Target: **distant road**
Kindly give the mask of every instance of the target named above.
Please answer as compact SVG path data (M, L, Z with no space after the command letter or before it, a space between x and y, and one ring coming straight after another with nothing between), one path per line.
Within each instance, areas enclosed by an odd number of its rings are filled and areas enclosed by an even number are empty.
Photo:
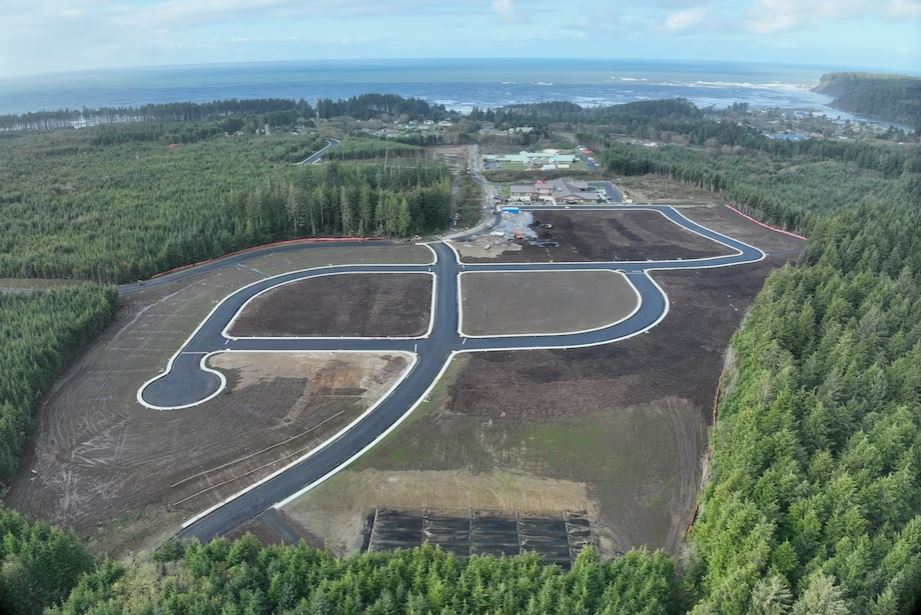
M481 188L483 195L482 203L484 212L492 212L487 215L474 227L453 233L440 236L441 240L455 240L479 233L498 223L499 215L495 209L495 196L497 192L495 186L482 176L481 161L478 143L468 146L468 173Z
M329 149L339 144L341 141L331 138L326 140L327 146L323 148L311 155L306 158L297 164L300 165L306 165L313 164L317 162L321 159L323 153Z

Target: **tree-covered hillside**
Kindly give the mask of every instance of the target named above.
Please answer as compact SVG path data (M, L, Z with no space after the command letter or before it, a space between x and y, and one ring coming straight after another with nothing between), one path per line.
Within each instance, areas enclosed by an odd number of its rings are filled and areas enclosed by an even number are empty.
M122 125L82 131L6 135L0 139L0 277L75 277L110 282L123 282L143 278L170 268L273 240L322 235L367 235L402 236L439 230L449 223L450 176L445 166L430 161L397 159L406 149L415 156L417 149L403 144L359 141L356 146L343 139L342 150L355 158L370 154L380 162L347 162L317 166L296 166L290 161L304 158L304 137L291 135L208 136L183 145L156 138L139 140L112 138L121 134L137 135L144 125ZM396 152L386 165L388 147ZM186 131L202 124L181 124Z
M831 106L844 111L905 125L916 131L921 131L921 78L901 75L861 73L831 73L822 76L820 83L814 90L834 97Z

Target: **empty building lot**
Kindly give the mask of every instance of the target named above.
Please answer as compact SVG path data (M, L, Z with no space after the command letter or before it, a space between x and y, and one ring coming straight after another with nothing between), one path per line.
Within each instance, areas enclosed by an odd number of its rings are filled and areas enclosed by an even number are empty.
M608 270L593 271L474 272L460 275L462 304L461 318L463 334L473 336L516 335L562 333L600 328L627 317L637 306L638 297L623 274Z
M535 229L539 239L559 243L557 247L543 247L527 245L517 245L505 250L497 245L487 256L479 249L466 249L463 243L455 243L465 262L585 262L654 260L703 258L731 254L727 247L691 232L677 225L658 213L647 211L570 211L562 209L533 211Z
M242 309L230 327L229 334L238 337L415 337L424 335L429 326L432 300L433 276L422 273L356 273L318 277L279 286L257 296Z

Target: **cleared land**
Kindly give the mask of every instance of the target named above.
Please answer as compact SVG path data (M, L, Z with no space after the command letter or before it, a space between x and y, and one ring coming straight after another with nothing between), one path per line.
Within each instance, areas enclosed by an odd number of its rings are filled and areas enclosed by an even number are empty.
M178 283L143 289L124 298L115 322L76 362L35 410L32 435L6 502L14 508L73 529L89 540L95 551L114 555L156 542L158 537L173 532L184 518L239 490L248 480L228 483L174 508L172 504L193 492L170 487L178 482L276 444L316 426L337 405L344 413L305 437L269 451L258 466L314 444L367 408L375 391L386 391L406 360L398 354L386 361L377 355L366 365L374 370L359 380L360 365L349 362L352 381L319 396L311 384L323 369L260 381L248 367L228 368L229 392L198 408L173 412L154 412L136 403L137 389L158 371L218 301L239 287L269 275L328 264L368 263L428 263L432 254L426 247L402 245L381 247L322 246L249 259L243 264L226 266ZM208 473L203 487L222 481ZM239 390L236 383L254 378L258 381ZM243 361L243 354L215 361ZM272 465L249 476L255 480Z
M585 510L593 521L602 552L608 555L640 545L677 551L694 508L700 482L715 391L729 339L769 271L793 255L801 243L755 226L733 213L704 210L684 212L699 222L719 219L725 230L777 254L759 263L714 270L661 272L653 275L670 297L671 309L667 318L651 332L610 345L571 350L502 352L460 355L430 397L401 427L351 467L291 504L287 510L313 540L346 552L357 547L368 517L378 505L409 508L482 506L507 511Z
M230 328L230 334L239 337L308 337L313 336L336 337L413 337L425 335L430 321L433 277L429 274L409 273L362 273L318 277L280 286L258 296L243 309Z
M696 204L711 204L723 202L720 196L710 191L659 175L626 176L618 177L616 181L617 186L623 190L627 196L637 203Z
M623 274L610 271L483 272L467 273L460 276L462 303L462 329L466 335L505 335L573 332L601 327L626 318L637 306L637 295Z
M568 262L653 260L701 258L732 254L731 250L722 245L695 234L673 223L657 212L641 211L569 211L559 210L534 212L535 223L552 225L551 229L537 228L538 238L558 242L560 246L548 248L526 245L514 247L503 251L501 246L494 247L487 256L480 248L467 249L463 243L454 244L460 252L464 262Z

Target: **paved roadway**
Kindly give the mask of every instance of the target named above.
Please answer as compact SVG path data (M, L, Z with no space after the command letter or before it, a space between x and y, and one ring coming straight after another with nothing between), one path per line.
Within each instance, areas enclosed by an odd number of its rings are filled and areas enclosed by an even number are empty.
M227 351L402 351L415 353L416 360L405 377L368 413L308 455L245 492L185 523L179 537L207 540L220 535L314 485L344 467L394 427L426 396L453 353L534 348L563 348L611 343L646 331L665 317L669 300L649 275L649 271L722 267L755 262L765 257L762 251L689 220L670 206L605 206L570 207L570 211L595 211L607 209L622 211L655 211L686 229L732 248L736 254L699 259L650 261L624 261L585 263L460 263L454 250L445 242L430 243L435 258L431 265L368 265L325 267L268 278L233 292L216 307L170 361L166 371L145 384L138 392L138 401L154 409L185 411L220 393L224 385L223 375L204 366L209 354ZM251 338L231 339L224 335L225 328L250 298L277 285L324 275L352 272L423 272L435 274L436 288L432 328L428 336L419 339L401 338ZM458 333L458 274L463 271L525 271L541 269L562 270L608 269L623 272L641 297L637 310L623 321L593 331L560 335L506 336L467 338ZM283 246L280 250L300 248L304 246ZM560 207L532 207L535 211Z
M321 158L323 153L332 147L339 144L341 141L331 138L326 140L327 144L326 146L313 154L296 164L301 165L306 165L313 164L319 162Z
M623 194L611 181L602 181L596 183L600 183L605 192L609 202L622 203L624 199Z
M586 167L589 172L595 172L598 167L597 163L593 162L588 156L581 154L577 154L577 156L583 163Z

